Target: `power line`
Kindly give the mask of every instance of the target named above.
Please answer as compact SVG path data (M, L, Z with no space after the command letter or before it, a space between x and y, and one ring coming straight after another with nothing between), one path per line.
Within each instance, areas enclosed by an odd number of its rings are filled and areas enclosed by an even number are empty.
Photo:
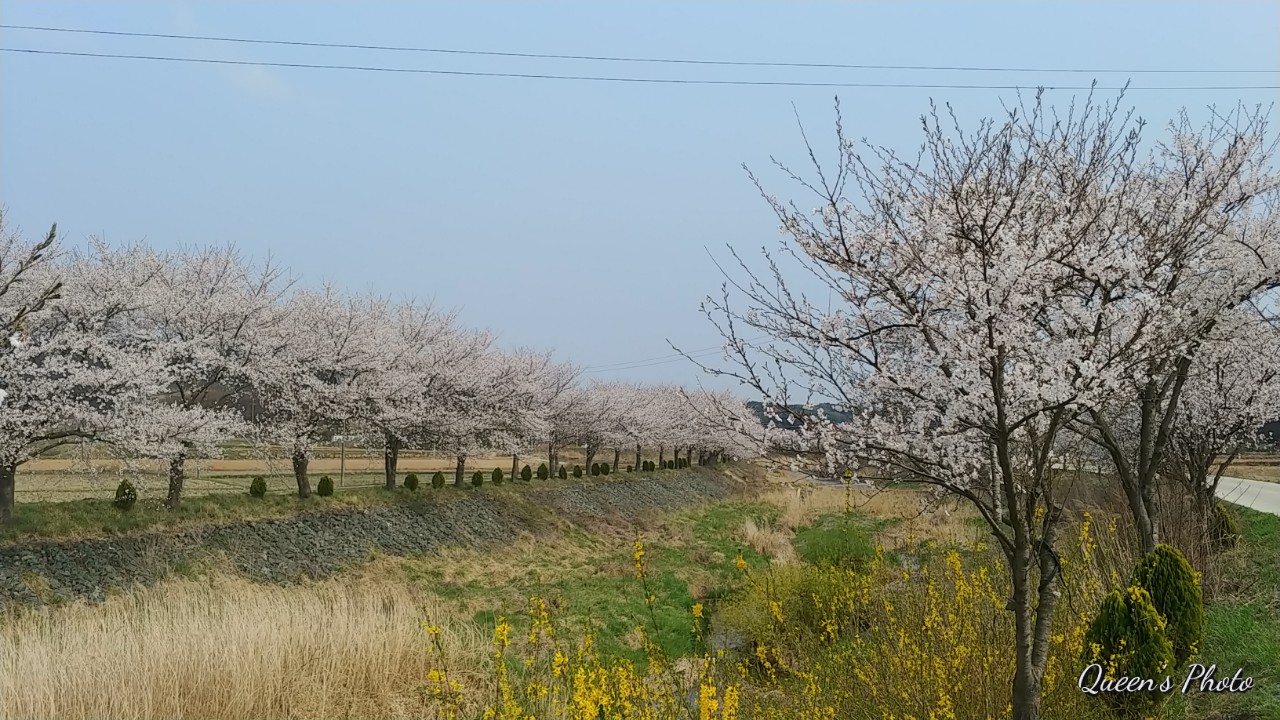
M469 50L462 49L277 40L174 34L115 31L107 30L0 24L0 28L33 31L166 39L174 39L233 43L425 53L536 59L672 64L712 66L813 68L877 70L1049 73L1110 74L1236 74L1277 73L1275 69L1110 69L1001 67L823 63L761 61L705 60L695 59L582 55Z
M95 53L16 48L0 48L0 52L12 52L56 56L142 60L225 65L362 71L480 77L590 81L658 84L856 88L1027 90L1035 89L1054 90L1153 91L1278 90L1280 86L1177 86L1121 87L1049 85L1038 86L953 84L864 83L730 80L647 78L444 70L415 68L272 62L123 54Z

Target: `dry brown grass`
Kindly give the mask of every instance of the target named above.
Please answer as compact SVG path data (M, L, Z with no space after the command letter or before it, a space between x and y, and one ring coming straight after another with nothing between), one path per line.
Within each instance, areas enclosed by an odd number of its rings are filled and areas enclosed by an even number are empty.
M1264 460L1236 461L1231 464L1227 471L1228 476L1267 482L1280 482L1280 460L1274 459Z
M880 532L878 541L891 550L909 542L930 539L940 542L969 544L985 533L972 522L978 513L962 499L934 500L929 492L912 489L871 490L860 488L848 489L825 486L797 485L763 492L759 500L776 505L782 510L776 528L792 534L795 529L813 524L820 516L852 510L879 519L900 521Z
M430 667L423 621L445 627L442 638L454 663L472 657L475 671L488 651L488 637L465 619L451 616L436 599L392 582L374 580L289 587L266 586L220 576L207 581L177 580L110 599L100 606L73 605L25 612L0 623L0 717L28 720L171 720L179 718L284 720L359 717L399 718L420 717L416 688Z
M760 527L753 518L747 518L737 534L736 539L761 554L778 563L786 563L793 562L796 557L791 541L793 536L792 532L776 527Z

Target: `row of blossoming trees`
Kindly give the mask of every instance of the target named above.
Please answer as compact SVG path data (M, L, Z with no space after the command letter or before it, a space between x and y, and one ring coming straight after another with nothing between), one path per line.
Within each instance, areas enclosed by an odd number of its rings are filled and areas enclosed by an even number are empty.
M578 369L539 351L498 349L491 334L462 327L454 315L413 302L393 302L381 296L342 293L331 287L298 290L275 264L253 264L229 247L161 252L144 245L114 247L96 241L81 249L60 249L55 230L39 243L28 243L5 229L0 220L0 373L0 524L12 516L16 468L68 442L102 442L126 456L163 459L168 465L168 506L181 505L185 461L194 455L211 456L229 439L250 436L284 448L291 457L300 497L309 496L308 462L314 447L337 432L361 434L385 447L386 485L395 487L398 454L406 448L431 448L456 454L461 475L467 456L481 451L511 454L514 473L521 451L546 450L554 472L560 447L584 446L590 460L601 450L612 449L615 461L644 447L688 458L744 454L749 450L729 422L745 415L740 402L725 393L688 392L678 387L586 382Z
M805 394L839 399L854 415L846 423L805 416L810 451L824 454L832 468L859 466L929 484L973 503L1001 548L1013 581L1008 605L1017 624L1011 714L1018 720L1038 718L1052 621L1061 592L1056 534L1080 477L1061 470L1079 462L1123 494L1143 552L1150 552L1172 528L1160 501L1191 497L1207 516L1226 460L1255 443L1261 424L1280 417L1280 342L1274 316L1280 277L1279 177L1262 110L1210 111L1203 127L1180 115L1156 144L1145 144L1143 126L1116 103L1081 102L1058 114L1035 99L965 132L953 116L925 115L922 152L908 156L849 140L838 126L840 162L800 182L818 207L812 213L766 194L782 225L784 258L770 255L763 279L742 263L748 281L733 284L745 297L745 311L727 290L703 308L731 341L736 363L715 372L736 375L784 411ZM742 328L770 337L762 358L739 339ZM799 291L797 277L817 279L815 303Z

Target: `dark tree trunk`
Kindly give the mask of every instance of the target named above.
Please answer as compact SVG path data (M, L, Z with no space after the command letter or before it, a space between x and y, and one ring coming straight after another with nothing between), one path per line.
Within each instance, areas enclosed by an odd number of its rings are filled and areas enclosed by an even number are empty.
M395 490L397 485L397 476L398 454L401 447L400 441L396 438L389 436L386 439L384 454L384 465L385 489L390 490Z
M16 465L10 464L0 465L0 527L5 526L11 523L14 509Z
M589 470L596 454L597 449L594 445L588 444L585 448L586 455L585 456L583 469L589 476Z
M548 444L548 461L549 477L555 477L558 466L558 459L556 455L554 442Z
M660 444L658 448L659 450L658 469L663 469L664 467L665 448Z
M614 449L614 457L612 467L611 469L616 472L618 469L620 458L620 448L616 447Z
M465 471L466 455L464 454L457 455L457 460L455 472L455 486L459 487L463 486L463 480Z
M298 491L298 497L304 499L310 496L311 490L309 482L308 471L309 460L304 446L300 443L295 443L292 456L292 465Z
M170 459L168 473L168 491L166 505L170 510L180 509L185 476L184 469L186 453L185 449Z
M698 465L702 466L706 464L706 452L703 450L698 450Z
M515 481L518 477L519 467L518 462L519 458L518 454L512 453L512 463L510 476L512 481Z
M635 457L635 461L634 470L639 471L641 467L641 445L637 443L636 448Z

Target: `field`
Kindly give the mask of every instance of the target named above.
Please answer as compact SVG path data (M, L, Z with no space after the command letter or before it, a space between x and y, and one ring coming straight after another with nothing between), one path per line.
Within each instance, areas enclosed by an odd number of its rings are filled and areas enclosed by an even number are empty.
M1227 473L1229 476L1261 481L1280 482L1280 455L1272 453L1245 454L1233 461Z
M121 479L130 478L143 498L162 498L167 492L167 465L156 459L123 460L99 448L88 446L69 450L62 457L40 458L18 467L15 502L69 501L90 498L112 498ZM289 457L281 448L231 445L217 458L189 458L185 465L184 496L246 492L254 475L264 476L270 493L297 492ZM316 448L308 472L313 486L321 475L331 475L336 487L357 488L384 484L382 448L324 446ZM443 472L451 482L456 465L456 457L442 453L402 451L397 464L398 474ZM479 455L467 459L466 477L478 469L487 473L498 467L508 474L511 468L511 455ZM569 449L561 451L560 462L569 466L584 461L580 451ZM536 468L546 461L546 454L521 457L518 464ZM595 462L613 462L612 450L598 455ZM624 466L634 461L634 454L622 453L621 462ZM647 452L643 458L657 460L657 456Z

